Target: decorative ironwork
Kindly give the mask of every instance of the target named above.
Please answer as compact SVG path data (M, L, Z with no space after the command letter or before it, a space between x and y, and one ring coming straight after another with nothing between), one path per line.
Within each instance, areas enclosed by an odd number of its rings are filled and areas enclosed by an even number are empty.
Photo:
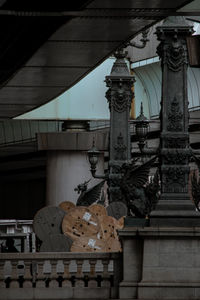
M171 101L170 112L168 113L168 117L169 125L167 127L168 131L180 131L184 128L183 127L181 123L182 119L183 119L183 115L180 109L180 105L176 97L175 96L172 102Z
M149 40L147 37L149 32L149 30L144 30L142 33L142 38L140 40L141 44L136 43L138 42L132 41L131 41L125 44L125 46L131 46L139 49L143 49L146 45Z

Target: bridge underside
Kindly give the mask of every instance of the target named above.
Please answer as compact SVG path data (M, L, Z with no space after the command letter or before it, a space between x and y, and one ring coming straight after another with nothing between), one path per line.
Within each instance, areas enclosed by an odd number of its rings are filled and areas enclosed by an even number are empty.
M46 0L40 1L0 0L0 26L1 30L0 37L0 119L12 118L31 110L53 99L68 89L99 64L121 45L135 36L144 29L167 16L175 13L177 9L190 2L185 0L154 0L144 1L95 0L55 1L51 4Z

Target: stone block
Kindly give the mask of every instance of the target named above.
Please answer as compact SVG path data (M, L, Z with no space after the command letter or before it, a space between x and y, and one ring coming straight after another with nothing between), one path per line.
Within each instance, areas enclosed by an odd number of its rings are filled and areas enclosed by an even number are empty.
M100 287L98 288L73 288L73 298L76 299L109 299L110 295L110 288L103 287L105 288Z
M133 282L127 282L123 281L120 285L119 292L119 298L122 299L137 299L137 283Z
M153 282L157 283L166 282L194 282L200 281L200 269L188 268L180 268L172 267L174 268L164 267L154 267L156 268L149 267L145 267L147 268L143 268L143 281Z
M144 255L143 262L143 267L158 267L159 265L159 255L156 253L147 253Z
M191 239L191 240L187 238L185 239L170 238L166 238L158 241L160 241L160 252L162 253L171 252L173 253L178 251L179 252L185 252L190 253L191 251L193 252L197 245L196 246L196 241Z
M124 262L124 281L136 281L139 279L140 279L141 274L141 270L142 250L142 244L140 240L134 239L125 239L123 242L124 253L126 253L123 258Z
M158 261L159 259L159 266L162 267L170 267L174 268L185 267L191 268L194 264L194 257L193 253L189 253L185 252L181 253L182 252L171 252L167 253L160 253L159 256Z
M144 252L151 253L155 254L160 252L160 240L152 239L148 239L144 240Z
M185 287L181 286L180 287L164 286L156 286L150 287L152 286L140 287L138 289L138 298L141 299L152 299L157 300L155 299L162 300L160 299L165 300L163 299L170 300L179 300L179 299L183 300L183 299L187 300L191 299L195 299L195 291L194 287L187 287L187 282Z

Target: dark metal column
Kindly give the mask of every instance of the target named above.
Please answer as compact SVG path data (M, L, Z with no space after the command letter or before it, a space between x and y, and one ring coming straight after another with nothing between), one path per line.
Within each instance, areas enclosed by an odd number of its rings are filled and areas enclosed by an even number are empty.
M193 31L192 27L185 21L184 17L168 17L164 22L162 26L157 27L156 33L160 44L158 47L158 53L161 58L162 68L162 80L161 119L161 147L160 151L161 167L161 198L157 206L156 211L163 211L164 214L176 211L180 214L184 211L194 210L194 206L189 197L188 191L189 169L189 160L191 153L189 147L188 121L189 117L188 110L187 79L188 56L187 51L186 39Z
M109 163L109 184L110 202L123 200L120 188L120 182L121 174L120 168L122 164L131 159L130 137L129 126L129 119L131 102L133 97L133 93L131 89L132 85L134 81L134 77L130 75L129 70L125 61L126 54L121 50L115 53L116 60L112 68L110 76L106 76L106 83L109 88L106 93L106 97L109 103L110 115L110 143L109 148L110 152Z

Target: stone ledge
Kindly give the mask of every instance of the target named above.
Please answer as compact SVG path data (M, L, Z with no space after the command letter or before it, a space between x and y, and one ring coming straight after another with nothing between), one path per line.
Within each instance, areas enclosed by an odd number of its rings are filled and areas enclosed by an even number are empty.
M51 300L58 300L73 299L77 299L81 300L82 299L86 300L91 299L97 300L106 299L110 299L109 294L110 296L110 288L105 287L93 288L92 287L84 288L79 287L73 288L59 288L53 287L55 288L8 288L10 289L2 288L0 290L0 300L31 300L35 299L42 300L46 299ZM98 294L98 299L97 297Z
M124 238L132 236L133 238L141 236L142 237L152 237L150 236L157 237L165 237L169 236L184 237L193 237L199 238L200 236L200 227L141 227L132 227L128 226L130 227L126 227L122 230L117 231L119 232L120 237Z
M197 237L197 239L200 235L200 227L147 227L145 228L139 228L138 231L138 235L141 236L145 236L164 237L168 236L168 237L172 236L181 237Z
M153 282L143 281L139 283L138 282L137 286L142 287L172 287L172 288L175 287L184 287L188 288L191 287L200 288L200 281L198 282L180 282L176 283L172 282Z
M38 146L38 150L60 150L71 151L76 150L83 151L87 151L91 148L93 143L93 138L95 141L95 145L99 151L107 151L108 149L108 143L109 133L104 131L105 132L72 132L42 133L38 133L37 136Z

